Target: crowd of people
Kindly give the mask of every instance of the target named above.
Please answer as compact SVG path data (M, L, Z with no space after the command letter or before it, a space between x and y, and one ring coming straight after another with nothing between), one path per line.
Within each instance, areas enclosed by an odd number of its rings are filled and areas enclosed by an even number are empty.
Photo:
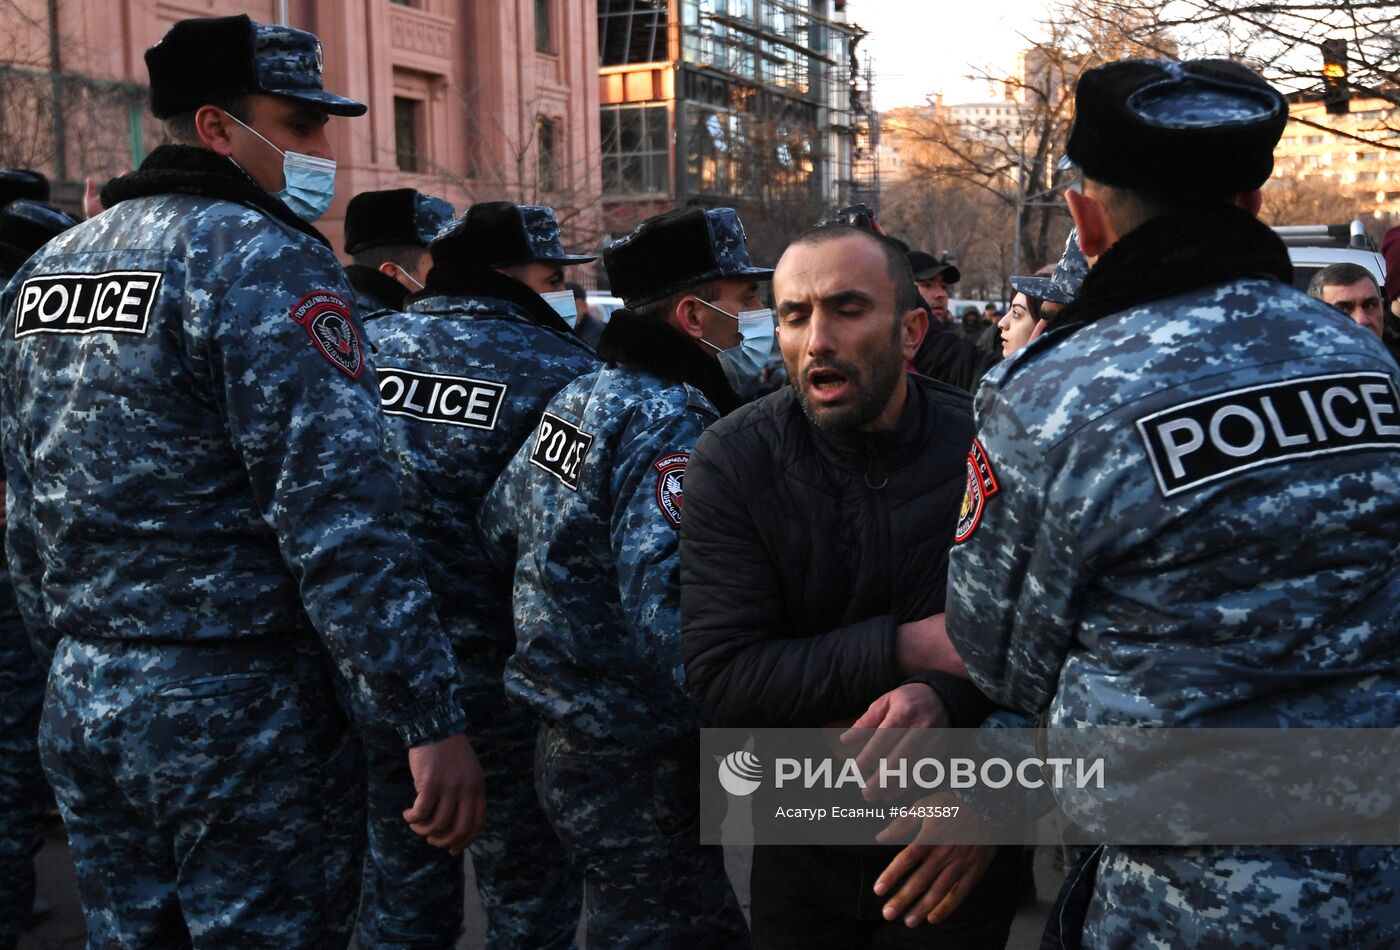
M1287 112L1282 96L1247 69L1221 60L1112 62L1081 77L1066 155L1083 179L1067 196L1075 227L1057 264L1015 279L1008 310L948 314L957 266L886 236L876 220L802 225L773 267L754 262L734 209L689 207L654 216L601 252L608 287L624 304L603 326L566 270L596 258L567 250L551 208L490 201L464 209L408 188L358 194L347 206L344 267L314 223L331 204L336 166L324 126L367 110L323 88L317 37L244 17L180 20L146 55L153 108L168 142L101 192L102 211L81 224L53 206L37 172L1 171L0 436L6 479L8 594L0 619L0 946L14 945L30 916L42 804L51 792L67 830L91 947L453 947L462 933L468 848L491 947L571 947L582 916L591 947L1003 947L1026 883L1023 849L990 845L755 846L746 917L717 846L699 843L702 727L978 728L994 714L1030 725L1392 727L1400 711L1400 369L1383 343L1393 280L1346 263L1326 268L1298 293L1285 247L1256 217ZM1079 853L1047 922L1046 947L1388 947L1400 942L1400 851L1387 847L1132 847L1110 841ZM1249 401L1262 390L1322 408L1265 423Z

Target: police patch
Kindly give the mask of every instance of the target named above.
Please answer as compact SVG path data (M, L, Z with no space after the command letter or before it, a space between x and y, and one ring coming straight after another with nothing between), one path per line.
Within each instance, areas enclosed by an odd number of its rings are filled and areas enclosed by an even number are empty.
M326 359L352 379L358 379L364 367L363 347L358 330L351 317L349 304L341 297L329 291L315 291L304 296L290 311L291 318L305 329L316 347Z
M1239 389L1181 404L1136 420L1162 496L1168 497L1253 468L1285 461L1366 450L1400 448L1400 396L1388 374L1377 372L1322 375Z
M982 446L975 440L968 454L965 493L955 531L954 543L960 543L970 537L980 522L988 498L997 493L999 486L991 465Z
M378 371L382 410L387 414L405 416L428 422L491 430L495 428L499 412L507 387L495 381L421 373L395 367L379 366Z
M563 483L569 490L578 491L582 466L594 437L558 416L545 412L542 417L530 458L532 464L548 472Z
M689 453L676 453L664 456L656 461L653 466L658 473L658 479L656 487L656 499L661 512L674 527L679 527L683 502L683 485L685 472L689 458Z
M67 274L30 277L22 283L15 307L14 339L38 333L66 334L113 333L145 334L162 276L159 272L131 271L113 271L97 274Z

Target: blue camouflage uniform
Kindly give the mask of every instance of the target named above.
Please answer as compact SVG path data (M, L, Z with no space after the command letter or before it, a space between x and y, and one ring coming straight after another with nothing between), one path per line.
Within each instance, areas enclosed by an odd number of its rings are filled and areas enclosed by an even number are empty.
M1288 286L1293 272L1283 243L1248 210L1272 171L1272 153L1289 117L1284 97L1245 67L1221 59L1163 63L1135 58L1095 67L1080 77L1066 156L1094 186L1074 208L1081 236L1093 221L1098 259L1048 332L986 375L976 399L979 436L970 452L964 508L950 564L948 630L974 680L993 700L1043 716L1052 727L1253 728L1394 727L1400 711L1400 371L1374 336ZM1400 944L1400 849L1377 847L1125 847L1108 840L1088 899L1058 909L1051 924L1083 912L1081 933L1065 935L1087 947L1390 947ZM1118 236L1107 186L1144 198L1145 219ZM1096 805L1057 792L1071 816L1090 833L1105 829ZM1200 790L1159 782L1136 796L1161 795L1165 815Z
M7 566L0 559L0 880L7 884L0 892L0 948L12 945L27 926L34 902L35 877L33 858L42 845L40 825L46 788L38 755L37 740L46 673L30 643L18 609ZM70 216L43 202L21 199L8 204L0 215L0 290L6 285L15 272L39 246L76 223Z
M1051 726L1300 727L1392 727L1400 715L1400 651L1395 628L1400 599L1400 373L1379 342L1325 306L1278 282L1243 277L1147 303L1043 337L988 373L977 396L979 436L970 464L961 541L951 553L948 629L973 679L996 702L1030 712L1046 711ZM1400 856L1388 848L1106 849L1084 935L1085 947L1393 946L1400 937Z
M406 312L385 314L374 326L388 449L401 470L409 531L419 546L436 606L455 649L470 721L480 724L472 740L485 772L490 804L484 827L470 847L478 891L488 918L486 947L571 947L581 909L581 880L559 856L559 844L540 809L532 778L537 717L505 698L501 674L514 646L509 571L495 568L476 539L476 515L487 490L534 427L549 398L570 381L598 367L591 351L560 325L554 330L541 321L554 316L539 298L535 314L520 304L479 293L443 289L445 268L437 266L426 291L412 299ZM401 754L384 756L378 743L367 742L370 770L370 818L366 876L357 939L363 946L454 946L462 929L463 863L415 836L399 816L413 798L412 780ZM496 274L494 280L515 285L522 299L532 291Z
M745 928L717 848L698 846L697 711L684 691L679 616L678 533L686 461L702 430L720 416L713 403L696 387L633 365L614 364L574 381L552 400L481 508L482 531L498 559L514 566L515 651L506 668L506 691L543 720L534 766L539 795L570 864L587 879L588 940L609 947L731 946L747 944ZM648 319L618 310L604 335L599 355L608 353L608 340ZM659 355L667 345L694 349L702 361L715 365L688 341L664 340L641 347Z
M452 658L403 523L399 487L383 449L377 378L351 306L344 271L319 235L209 151L167 145L103 192L109 210L50 243L21 270L2 298L8 326L0 353L0 433L9 481L8 552L21 610L53 661L40 739L44 765L68 827L91 945L321 946L348 939L357 892L364 784L332 683L332 664L344 678L358 717L393 728L405 748L462 732L464 721Z
M34 901L35 881L33 858L42 845L40 826L44 788L43 775L38 757L37 740L46 671L31 646L17 606L7 567L0 561L0 880L6 883L0 890L0 948L12 946L27 927ZM6 268L0 270L0 286L7 283L12 273Z

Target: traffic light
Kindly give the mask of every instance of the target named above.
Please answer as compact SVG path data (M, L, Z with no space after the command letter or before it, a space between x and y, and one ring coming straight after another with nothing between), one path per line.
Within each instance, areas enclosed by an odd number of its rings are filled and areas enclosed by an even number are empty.
M1320 45L1323 62L1324 105L1328 114L1337 115L1344 115L1348 113L1350 96L1347 80L1347 43L1345 39L1336 38L1323 40Z

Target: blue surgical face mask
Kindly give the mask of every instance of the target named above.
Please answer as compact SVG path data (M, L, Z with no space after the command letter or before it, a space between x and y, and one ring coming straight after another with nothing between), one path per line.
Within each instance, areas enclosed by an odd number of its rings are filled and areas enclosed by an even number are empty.
M545 293L540 295L543 300L562 318L572 327L578 320L578 314L574 294L570 289L556 292Z
M313 223L323 216L333 200L336 163L332 160L320 158L302 153L281 150L262 135L230 113L231 118L284 157L284 188L271 195L281 201L295 214L308 223Z
M737 321L741 342L733 347L724 350L705 340L700 341L718 352L718 360L729 383L736 390L759 377L772 351L774 336L773 310L767 308L742 312L735 315L697 297L697 301Z

